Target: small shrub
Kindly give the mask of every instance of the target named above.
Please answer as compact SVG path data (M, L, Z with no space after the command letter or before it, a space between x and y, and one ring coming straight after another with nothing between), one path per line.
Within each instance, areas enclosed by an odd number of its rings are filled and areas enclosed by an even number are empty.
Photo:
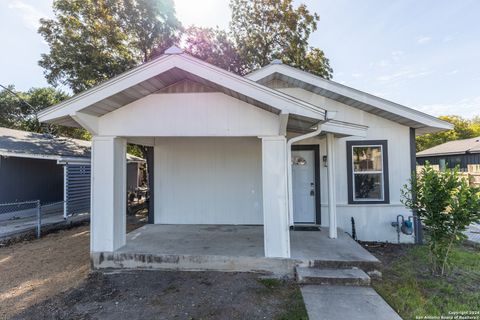
M402 203L407 207L416 211L423 224L427 236L432 272L444 275L448 266L450 250L455 243L466 239L464 232L471 223L480 222L480 189L470 185L468 180L459 176L458 168L446 170L442 172L434 170L431 165L426 164L419 175L414 173L408 185L404 186L402 190Z

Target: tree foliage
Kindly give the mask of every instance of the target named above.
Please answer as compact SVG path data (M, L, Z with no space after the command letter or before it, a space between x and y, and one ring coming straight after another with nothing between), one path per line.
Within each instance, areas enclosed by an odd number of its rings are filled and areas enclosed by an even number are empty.
M244 62L245 71L249 72L269 64L273 59L279 59L283 62L326 78L331 78L332 70L322 50L308 46L308 41L311 34L317 30L318 14L310 12L304 4L294 7L292 0L231 0L230 5L232 16L230 24L231 34L238 51Z
M309 11L305 5L293 6L293 0L230 0L231 16L230 29L226 31L216 28L202 28L193 26L184 31L176 17L173 0L55 0L53 4L54 19L41 19L40 33L50 47L49 53L43 54L39 63L43 68L46 79L53 86L63 85L69 87L75 94L113 77L137 65L163 53L166 48L179 43L182 36L185 50L196 57L230 71L243 75L267 64L277 58L288 64L327 78L331 78L332 70L323 51L308 45L309 36L317 29L318 15Z
M452 123L454 126L453 130L444 131L437 133L427 134L420 136L416 138L416 143L417 151L421 151L446 142L455 140L472 138L480 136L480 118L474 118L470 120L465 119L459 116L440 116L439 119Z
M230 37L228 33L218 28L205 28L192 26L186 29L184 36L185 42L185 51L194 56L202 60L215 65L223 69L239 74L243 74L245 70L241 57Z
M10 85L7 90L0 91L0 126L15 129L41 133L48 132L54 134L75 138L84 139L88 139L89 135L85 130L78 128L71 128L60 126L40 124L36 116L36 112L65 100L69 95L59 90L52 88L32 88L26 92L16 91L14 86Z
M454 244L466 238L464 232L471 223L480 222L480 189L472 186L466 178L459 176L458 168L446 170L442 172L434 170L428 163L418 175L414 173L409 185L405 185L402 191L402 202L407 207L416 211L424 226L428 240L428 244L433 272L444 275L448 266L449 253Z
M45 69L45 75L48 82L55 86L62 84L68 86L76 93L89 88L100 82L117 75L148 59L156 47L166 48L177 41L180 23L176 18L172 0L55 0L53 4L54 19L41 19L39 31L50 47L50 52L42 55L39 65Z
M186 51L201 59L238 74L243 75L268 64L275 59L279 59L284 63L310 72L330 80L333 71L324 53L321 49L308 46L308 41L311 34L316 30L319 17L316 13L310 13L306 6L302 4L295 8L291 0L230 0L231 15L230 30L224 31L219 29L194 27L188 28L185 35Z

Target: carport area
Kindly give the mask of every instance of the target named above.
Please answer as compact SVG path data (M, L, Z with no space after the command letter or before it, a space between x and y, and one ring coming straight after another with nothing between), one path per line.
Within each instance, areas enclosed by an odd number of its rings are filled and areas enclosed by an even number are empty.
M136 268L188 270L246 271L267 273L281 275L292 275L296 266L337 267L356 267L373 270L379 261L342 230L338 230L338 239L332 239L328 238L328 228L320 228L320 231L290 231L291 251L291 258L265 258L264 251L263 226L215 225L155 225L149 224L127 234L126 245L113 252L92 253L92 260L94 268Z

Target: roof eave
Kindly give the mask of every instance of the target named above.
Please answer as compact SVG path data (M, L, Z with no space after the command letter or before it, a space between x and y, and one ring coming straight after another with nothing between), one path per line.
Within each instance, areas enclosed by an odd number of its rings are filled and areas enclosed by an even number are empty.
M114 78L73 97L61 103L41 111L38 115L40 122L49 122L69 116L86 108L91 105L129 88L134 85L174 68L178 68L224 86L232 90L236 89L241 94L280 109L288 109L303 110L304 115L310 116L321 120L325 120L325 110L311 104L304 102L245 78L219 68L185 54L177 54L173 55L165 55L152 61L126 72Z
M453 129L453 125L428 114L384 99L370 94L314 75L305 71L283 64L271 64L247 75L245 77L257 82L276 73L282 74L286 76L309 84L325 90L331 91L357 101L370 104L376 107L396 114L418 123L417 129L421 132L430 133Z

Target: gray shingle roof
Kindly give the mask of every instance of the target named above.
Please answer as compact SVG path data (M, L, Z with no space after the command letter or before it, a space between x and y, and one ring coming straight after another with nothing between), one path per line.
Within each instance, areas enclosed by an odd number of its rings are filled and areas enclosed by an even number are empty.
M10 153L27 155L69 157L82 158L90 159L90 154L91 142L82 140L62 137L54 137L49 135L11 129L0 127L0 154Z
M32 156L30 157L40 156L58 159L67 158L76 158L80 160L89 159L91 155L91 141L82 140L63 137L56 137L49 135L29 132L0 127L0 155L8 155L17 154L25 157ZM127 161L133 161L142 162L145 160L127 153Z
M475 153L480 153L480 136L475 138L465 139L462 140L450 141L422 151L417 153L417 157L422 157L442 155L456 154Z

